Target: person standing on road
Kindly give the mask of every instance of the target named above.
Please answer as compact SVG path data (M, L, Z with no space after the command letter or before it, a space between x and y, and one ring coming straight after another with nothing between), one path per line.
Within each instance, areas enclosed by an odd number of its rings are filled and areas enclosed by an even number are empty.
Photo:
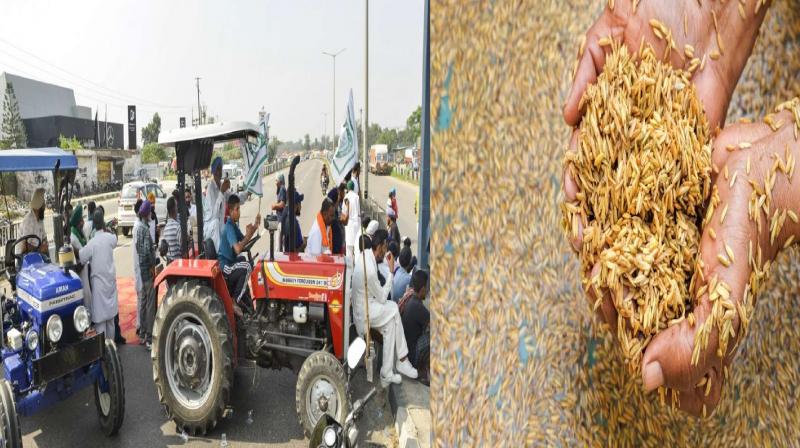
M34 193L30 203L30 209L24 217L20 229L20 236L36 235L40 238L39 248L28 247L28 241L23 241L18 244L15 249L15 254L24 254L33 251L37 251L44 255L48 255L49 251L46 232L44 226L45 200L44 201L45 191L43 188L37 188Z
M351 179L347 184L347 193L344 198L344 206L347 217L347 222L345 230L346 240L346 255L353 258L355 254L355 247L360 231L360 225L361 221L360 214L360 199L356 191L355 182Z
M82 206L76 206L73 211L69 221L69 240L77 259L80 259L79 254L80 250L88 243L83 232L84 222L82 214ZM83 288L84 304L89 311L91 308L91 294L89 270L89 264L85 263L80 269L80 278Z
M360 195L360 171L361 167L360 162L356 162L351 170L351 180L353 183L353 191L358 195Z
M207 183L206 192L203 203L204 232L203 239L205 240L212 239L215 248L219 248L220 242L220 236L224 223L226 203L229 196L233 194L230 190L230 181L222 182L222 170L223 162L222 158L218 156L213 161L211 166L212 178ZM245 202L249 195L246 191L238 195L240 202Z
M83 234L87 241L90 239L92 233L93 227L93 216L96 209L96 203L93 201L89 201L86 207L87 211L87 215L83 225Z
M334 203L327 197L323 199L320 212L318 212L314 221L308 234L305 253L309 255L333 254L333 238L332 225L336 218Z
M149 201L144 201L139 209L139 218L141 223L136 233L136 251L138 255L138 260L142 289L142 314L139 315L142 338L148 350L151 349L153 323L155 316L155 308L156 292L154 288L155 267L157 263L155 252L155 246L151 237L150 227L151 205Z
M390 240L395 241L398 245L401 244L401 238L399 230L397 223L397 217L394 209L390 207L387 210L387 223L388 231L390 236Z
M399 220L399 207L397 202L396 193L396 188L392 188L389 193L389 202L390 208L394 209L395 218Z
M135 287L137 296L136 333L139 338L141 343L144 343L142 332L142 316L144 316L142 292L142 282L141 278L137 246L138 235L138 228L143 224L139 216L139 212L143 201L140 197L134 205L135 219L131 235L132 235L132 250Z
M402 322L397 304L387 299L392 287L391 274L383 287L378 278L377 261L385 258L392 272L395 260L387 251L386 239L388 235L384 229L377 229L371 240L371 248L366 244L366 238L360 238L360 244L364 253L356 258L352 281L352 290L353 312L357 330L361 336L366 332L366 309L365 296L368 298L370 328L380 331L383 339L383 360L380 374L382 383L386 386L390 383L399 384L403 379L393 371L397 360L397 371L410 378L417 378L418 373L408 360L408 348Z
M422 270L416 270L411 279L411 288L403 297L398 306L402 319L402 323L406 340L410 348L409 359L414 367L418 370L421 382L429 385L429 378L430 360L429 356L430 344L430 312L424 304L428 289L428 274Z
M114 318L118 315L118 301L115 266L113 252L117 245L117 238L115 234L105 230L104 213L100 210L95 210L93 217L93 223L95 230L95 235L79 252L79 260L84 263L90 263L91 269L90 277L92 296L90 314L97 333L104 333L107 339L114 340L116 339Z
M161 255L165 256L167 264L171 263L173 260L181 258L180 226L177 220L177 203L174 197L170 197L167 201L167 211L168 215L166 224L163 230L161 244L164 249Z
M345 240L344 229L342 221L344 219L346 223L346 215L343 215L341 208L344 194L343 189L335 188L328 192L328 197L334 204L334 212L335 216L331 226L333 249L332 253L336 255L343 255L345 252Z
M147 195L147 199L151 204L150 229L151 236L153 243L157 246L159 240L158 223L158 217L155 210L156 206L156 198L155 193L151 191Z

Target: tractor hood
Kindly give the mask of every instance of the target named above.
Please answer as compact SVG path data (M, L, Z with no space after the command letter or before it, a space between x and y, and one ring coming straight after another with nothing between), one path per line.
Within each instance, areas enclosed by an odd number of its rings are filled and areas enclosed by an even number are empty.
M28 265L21 270L17 278L17 289L18 297L35 312L46 313L68 305L75 304L83 300L82 284L78 275L71 271L67 274L58 265L40 262Z

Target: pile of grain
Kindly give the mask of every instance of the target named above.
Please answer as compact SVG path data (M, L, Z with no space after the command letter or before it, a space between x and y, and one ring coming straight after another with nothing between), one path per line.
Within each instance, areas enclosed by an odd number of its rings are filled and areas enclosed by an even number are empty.
M432 369L431 406L436 446L786 446L800 439L800 387L800 267L795 253L785 252L775 261L734 362L719 405L712 417L701 421L659 403L655 397L641 393L641 381L628 374L617 343L608 332L598 327L585 303L580 266L560 228L562 160L571 131L559 113L572 82L572 71L581 39L606 3L590 0L523 2L503 0L465 4L457 0L442 0L431 9L431 107L434 130L432 145L432 272L431 281ZM736 89L726 121L765 115L780 103L800 94L800 10L792 0L776 0L770 7L755 48ZM754 1L745 1L746 10L752 14Z
M589 86L580 102L585 111L579 130L578 149L565 156L565 163L579 189L577 203L563 202L564 226L571 239L578 238L578 222L583 224L583 243L580 256L583 272L589 273L595 265L601 266L598 275L584 278L584 285L610 293L618 313L617 322L612 324L631 373L639 376L641 356L649 341L661 330L681 321L690 313L693 306L690 290L700 238L699 223L711 185L711 147L708 126L689 74L660 61L649 44L638 51L638 63L625 46L616 44L596 82ZM598 308L604 297L599 296L594 306Z

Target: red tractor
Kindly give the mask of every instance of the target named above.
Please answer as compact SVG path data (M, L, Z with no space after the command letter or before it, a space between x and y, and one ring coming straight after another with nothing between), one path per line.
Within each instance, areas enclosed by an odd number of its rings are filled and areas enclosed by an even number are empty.
M250 255L257 236L243 250L253 267L249 282L255 312L239 317L234 314L233 302L217 259L216 250L210 240L194 249L195 258L189 258L186 203L179 200L179 213L183 259L172 261L155 279L156 288L166 281L166 293L159 303L153 331L152 361L154 378L160 400L177 426L191 434L204 434L215 427L224 414L234 386L234 368L244 362L276 369L289 368L298 373L296 388L296 410L306 435L310 435L319 419L326 413L340 422L346 418L350 406L349 385L343 364L348 346L355 333L350 317L349 270L343 256L307 256L288 247L285 253L274 253L274 233L278 225L275 216L265 217L264 224L270 234L270 254L260 257ZM203 234L201 171L210 167L213 146L219 142L241 139L253 142L260 136L257 126L243 122L233 122L178 129L162 133L158 143L175 147L179 197L183 197L187 175L194 179L197 208L197 232L194 239ZM295 157L290 166L288 188L289 210L294 210L294 171L300 157Z

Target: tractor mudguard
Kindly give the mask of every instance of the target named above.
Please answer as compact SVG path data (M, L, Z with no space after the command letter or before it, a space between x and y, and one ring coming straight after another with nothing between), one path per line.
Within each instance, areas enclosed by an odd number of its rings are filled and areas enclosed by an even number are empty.
M23 390L29 387L26 365L24 365L18 352L3 358L3 366L5 377L15 390Z
M223 303L233 337L234 359L238 358L238 338L232 299L230 296L227 284L225 280L221 269L217 260L197 259L179 259L172 262L158 274L154 280L154 287L157 291L161 283L170 279L179 279L200 278L207 279L208 284L218 295ZM156 306L158 306L158 299L156 299Z

